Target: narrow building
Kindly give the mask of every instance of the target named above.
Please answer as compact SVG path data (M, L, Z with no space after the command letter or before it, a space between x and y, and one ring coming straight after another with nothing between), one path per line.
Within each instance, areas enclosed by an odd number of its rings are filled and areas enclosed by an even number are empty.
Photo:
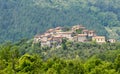
M87 40L87 34L78 34L77 37L77 41L80 42L86 42Z

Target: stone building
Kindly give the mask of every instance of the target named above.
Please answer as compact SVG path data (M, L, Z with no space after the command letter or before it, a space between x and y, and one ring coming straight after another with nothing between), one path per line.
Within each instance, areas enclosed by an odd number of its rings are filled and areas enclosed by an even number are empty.
M88 37L91 37L96 36L95 32L92 30L83 30L82 32L83 34L87 34Z
M116 41L115 39L109 39L108 42L113 43L117 42Z
M62 36L63 37L70 39L72 38L72 36L73 32L59 32L58 34Z
M79 29L84 30L86 28L81 25L77 25L75 26L74 26L70 29L73 31L75 31Z
M57 32L62 32L63 31L63 27L56 27L55 30Z
M34 43L39 43L41 39L41 35L36 35L34 38L33 44Z
M88 36L91 37L96 36L95 32L93 30L89 30L91 31L88 31Z
M77 41L80 42L86 42L87 40L87 34L78 34L77 37Z
M106 41L105 40L105 36L96 36L92 37L92 40L98 43L105 43Z
M88 35L88 30L86 29L82 31L82 34L84 34Z

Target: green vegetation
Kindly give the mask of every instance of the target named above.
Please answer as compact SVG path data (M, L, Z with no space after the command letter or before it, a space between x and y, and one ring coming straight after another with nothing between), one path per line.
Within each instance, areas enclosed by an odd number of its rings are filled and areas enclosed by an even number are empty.
M120 27L120 1L118 0L68 0L70 1L66 0L0 0L0 42L3 42L8 40L15 41L27 37L25 38L30 38L34 36L34 35L38 33L42 33L48 29L48 28L52 28L58 26L70 26L78 24L83 24L86 28L95 30L99 35L102 35L109 36L109 30L108 33L104 27L112 28L113 27ZM118 38L116 39L120 39L120 31L114 31L118 34Z
M58 48L52 47L54 48L44 47L40 47L40 45L38 44L32 44L32 40L22 39L21 41L14 43L8 42L0 45L0 74L120 74L120 43L115 43L97 44L93 42L91 43L82 43L67 41L64 38L63 42L64 40L62 47Z
M76 32L78 34L82 34L82 30L81 29L77 29Z
M120 31L120 27L109 27L111 28L106 27L105 29L107 30L109 34L109 38L111 38L118 39L119 41Z

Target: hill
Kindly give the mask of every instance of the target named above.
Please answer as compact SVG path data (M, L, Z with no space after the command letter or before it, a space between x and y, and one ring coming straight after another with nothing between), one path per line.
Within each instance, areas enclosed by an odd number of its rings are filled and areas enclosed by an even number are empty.
M64 50L64 46L63 46L59 48L53 47L54 48L44 47L40 47L40 45L38 44L32 44L32 40L27 40L23 39L21 41L13 43L8 42L3 44L0 44L0 74L39 74L120 74L120 42L116 43L112 43L98 44L94 42L88 43L74 42L68 41L64 43L66 47Z
M117 33L117 39L120 39L119 37L120 33L119 28L117 31L113 29L115 28L113 27L120 27L120 4L119 0L78 0L37 0L0 0L0 42L3 42L7 40L15 41L27 37L25 38L30 38L34 36L35 34L39 33L43 33L46 29L51 28L58 26L63 26L68 27L77 24L81 24L88 28L88 29L92 29L96 31L99 35L104 35L108 37L111 37L111 32L105 28L109 28ZM113 31L112 33L114 33Z

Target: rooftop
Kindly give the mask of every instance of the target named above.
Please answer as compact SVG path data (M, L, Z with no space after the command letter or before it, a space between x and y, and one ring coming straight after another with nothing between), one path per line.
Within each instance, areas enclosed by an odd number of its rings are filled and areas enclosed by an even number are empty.
M57 27L54 29L59 30L57 29L62 29L62 27Z
M59 32L59 34L72 34L74 32Z
M34 38L38 38L42 36L39 34L37 35L35 35Z
M88 32L88 30L86 29L84 30L82 31L84 32Z
M95 36L92 38L105 38L105 36Z
M87 36L87 34L78 34L78 36Z

